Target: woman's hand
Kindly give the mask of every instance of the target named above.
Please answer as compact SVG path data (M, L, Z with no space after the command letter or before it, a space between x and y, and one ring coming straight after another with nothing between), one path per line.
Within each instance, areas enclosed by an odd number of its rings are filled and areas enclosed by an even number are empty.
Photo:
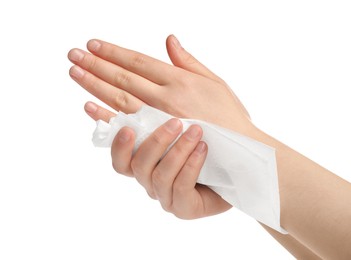
M133 130L126 127L121 129L114 140L111 151L113 164L116 171L128 176L134 176L138 181L146 190L150 197L159 200L164 210L172 213L178 217L184 219L192 219L217 214L229 209L231 205L224 201L220 196L204 185L196 184L200 171L204 163L207 152L207 147L205 143L200 140L202 136L202 129L196 125L191 126L177 141L162 159L162 157L168 147L172 144L182 131L182 124L180 120L173 118L157 129L141 144L136 153L132 157L132 152L135 138Z
M250 125L249 117L245 109L226 84L181 47L175 37L171 36L167 38L167 50L175 67L141 54L99 41L101 45L99 50L93 47L94 42L90 41L87 48L99 57L76 49L70 50L69 59L80 66L73 66L70 71L70 75L81 85L90 92L113 108L128 113L136 112L142 104L147 104L181 117L196 118L219 124L227 128L231 125L229 120L222 120L217 116L211 116L211 94L202 90L209 89L218 93L226 98L228 107L232 104L238 111L238 116L244 118L245 124ZM111 151L113 166L116 171L127 176L135 177L151 197L159 200L165 210L173 213L180 218L189 219L203 217L220 213L232 207L218 195L207 187L196 183L199 174L207 154L207 145L200 141L203 132L199 126L193 126L188 129L162 159L161 158L167 148L181 132L182 127L180 120L173 119L159 127L139 148L133 157L132 154L135 137L132 129L124 128L119 132L114 140ZM95 120L101 119L107 121L116 114L88 101L85 106L85 111ZM207 105L205 111L201 112L202 103L206 99ZM130 64L124 55L129 55L135 61ZM190 84L191 79L197 85L202 84L202 89ZM154 68L145 69L148 63L153 64ZM124 59L118 62L119 54ZM163 75L162 70L166 71L169 75ZM157 74L152 70L157 68ZM161 80L166 80L162 85ZM218 113L230 113L224 111ZM156 80L159 84L152 82ZM177 108L183 106L182 110ZM116 64L110 62L114 60Z
M69 54L70 59L79 66L71 67L71 76L86 89L112 107L125 112L134 112L145 103L170 113L177 117L185 117L205 120L242 133L275 148L279 178L281 214L281 226L294 236L288 235L283 236L272 230L267 229L278 241L298 258L309 259L318 259L317 253L321 258L340 259L350 259L350 228L349 221L351 214L350 202L351 194L350 184L322 167L257 129L253 126L245 109L223 81L196 60L178 45L175 37L168 37L167 44L169 55L175 67L141 54L99 41L89 41L88 48L94 55L73 49ZM159 199L163 207L181 218L196 218L223 212L231 206L207 187L195 184L204 160L207 148L200 140L202 131L196 125L190 128L201 134L197 135L186 132L160 162L166 146L172 142L181 128L163 125L158 129L140 147L136 154L132 157L132 148L134 144L134 135L131 129L125 128L117 135L112 148L112 157L115 169L125 174L134 176L146 189L150 196ZM85 108L91 118L108 120L114 114L88 101ZM169 123L174 126L178 124L176 119L172 119Z
M245 109L237 98L224 81L210 71L182 48L174 35L167 38L167 49L170 57L175 66L170 65L140 53L122 48L99 40L90 40L87 45L90 53L77 49L70 50L68 57L76 65L71 68L70 75L75 80L84 88L98 98L116 110L131 113L136 112L144 103L164 111L177 117L199 119L219 125L250 136L253 126Z

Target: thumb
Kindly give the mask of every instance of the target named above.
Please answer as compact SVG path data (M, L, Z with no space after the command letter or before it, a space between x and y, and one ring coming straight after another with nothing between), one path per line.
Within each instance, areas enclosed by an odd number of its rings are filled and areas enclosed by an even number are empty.
M211 71L188 52L183 48L177 39L174 35L167 36L166 45L168 54L171 60L174 65L183 69L205 77L213 80L223 85L232 93L242 109L246 115L250 118L250 116L246 109L241 102L236 96L231 88L219 77Z
M167 36L166 45L167 51L169 56L171 60L174 65L181 68L194 73L211 79L220 83L224 83L224 81L216 75L205 66L202 64L194 57L182 47L180 43L174 35Z

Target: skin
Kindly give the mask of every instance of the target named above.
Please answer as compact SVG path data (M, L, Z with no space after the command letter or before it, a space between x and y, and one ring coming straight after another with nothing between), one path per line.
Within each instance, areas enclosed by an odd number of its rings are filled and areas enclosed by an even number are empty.
M298 259L350 259L351 229L351 185L347 182L263 132L252 123L246 110L224 81L215 75L181 47L175 36L169 36L166 43L169 56L174 66L162 62L142 54L101 41L95 40L89 41L87 46L90 53L82 50L74 49L69 52L69 59L76 65L71 68L70 75L78 84L116 110L128 113L136 112L142 104L147 104L178 117L200 119L231 129L275 148L276 154L281 204L281 226L288 231L290 235L283 235L267 227L265 229ZM206 156L207 146L201 140L202 130L197 126L192 126L177 142L164 158L160 160L165 150L179 134L182 127L178 119L172 119L164 125L160 126L140 147L133 157L132 150L134 143L134 133L132 129L124 128L116 136L111 150L113 165L117 172L130 176L134 176L152 198L159 200L163 208L181 218L188 219L203 217L220 213L229 209L230 205L207 187L195 183ZM86 112L95 120L100 119L107 120L115 114L90 102L85 105ZM216 115L220 113L224 115L221 119Z

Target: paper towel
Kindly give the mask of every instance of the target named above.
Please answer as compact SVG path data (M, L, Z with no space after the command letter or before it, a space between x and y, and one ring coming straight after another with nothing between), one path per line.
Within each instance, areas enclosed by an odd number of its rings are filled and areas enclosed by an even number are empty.
M208 144L208 154L197 182L208 186L229 203L262 223L284 234L288 233L284 229L280 227L280 204L277 171L275 153L275 149L264 144L230 130L205 122L199 120L187 119L180 119L183 124L183 133L191 124L197 124L203 129L203 136L202 140ZM110 147L115 136L122 127L127 126L135 130L136 138L134 152L138 147L157 127L174 117L152 107L144 106L136 113L127 115L121 112L108 123L101 120L97 121L97 126L93 135L93 142L95 146L102 147Z

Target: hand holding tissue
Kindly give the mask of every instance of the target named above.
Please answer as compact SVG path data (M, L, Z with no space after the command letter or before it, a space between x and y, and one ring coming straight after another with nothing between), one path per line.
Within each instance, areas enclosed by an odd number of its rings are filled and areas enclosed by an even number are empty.
M197 182L207 186L218 194L229 203L260 222L284 234L288 233L280 226L280 202L277 171L275 153L275 149L264 144L230 130L203 121L190 119L180 119L183 124L183 132L192 124L198 124L203 129L203 136L202 140L208 144L208 152L207 157ZM174 117L152 107L144 106L136 113L127 115L121 112L115 117L111 119L109 123L99 120L95 131L93 135L93 142L95 146L102 147L110 147L115 136L122 127L127 126L134 129L136 137L134 152L138 147L157 127Z

